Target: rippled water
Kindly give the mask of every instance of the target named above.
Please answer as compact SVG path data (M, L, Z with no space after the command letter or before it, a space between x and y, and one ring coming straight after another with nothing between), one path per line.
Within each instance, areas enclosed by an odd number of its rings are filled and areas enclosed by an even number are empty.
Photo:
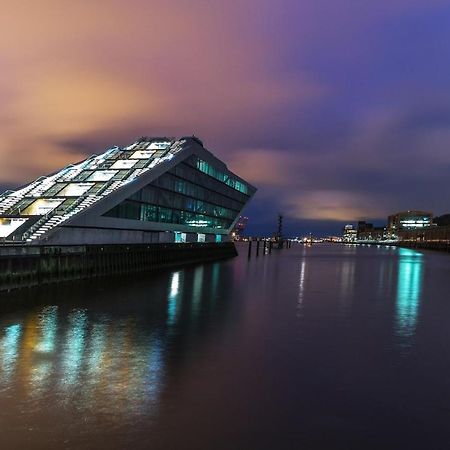
M239 258L136 278L73 285L0 297L3 303L0 319L0 449L64 449L127 448L142 449L449 449L450 441L450 255L384 247L319 246L298 246L248 260L245 246L241 246Z

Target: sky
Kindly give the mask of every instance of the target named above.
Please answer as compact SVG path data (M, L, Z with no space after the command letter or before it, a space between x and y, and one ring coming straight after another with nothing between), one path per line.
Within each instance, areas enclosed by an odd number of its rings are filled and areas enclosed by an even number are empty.
M424 209L439 215L450 211L450 191L447 187L450 156L450 2L438 0L228 0L127 0L90 1L42 0L35 2L3 0L0 22L0 191L18 186L113 145L126 145L143 135L180 137L195 134L234 171L259 189L244 213L249 217L248 233L261 235L275 232L278 212L284 213L285 232L290 235L319 234L339 234L344 224L366 219L382 225L389 213L410 209Z

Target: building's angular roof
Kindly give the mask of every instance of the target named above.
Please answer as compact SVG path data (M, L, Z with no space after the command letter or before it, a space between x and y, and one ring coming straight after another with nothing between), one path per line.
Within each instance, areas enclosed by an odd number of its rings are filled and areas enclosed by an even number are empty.
M81 162L68 166L61 170L48 176L41 177L16 191L8 191L0 196L0 240L15 241L26 243L38 243L56 227L73 220L96 208L97 204L107 203L106 198L116 197L115 193L122 191L128 192L127 186L138 186L147 183L150 173L160 173L159 167L168 165L176 156L192 147L212 155L204 149L200 140L196 137L179 139L143 137L127 147L122 148L115 146L100 155L94 155ZM248 186L237 177L232 179L238 186ZM215 160L220 164L227 168L220 160ZM123 192L118 198L125 196Z

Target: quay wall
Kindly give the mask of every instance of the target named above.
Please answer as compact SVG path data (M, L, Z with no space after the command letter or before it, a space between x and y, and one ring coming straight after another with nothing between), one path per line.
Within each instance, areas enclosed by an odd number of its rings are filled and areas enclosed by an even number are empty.
M417 230L399 231L399 236L400 240L397 245L403 247L421 249L437 250L442 251L450 252L450 226L433 226Z
M237 252L233 242L226 242L222 243L184 243L116 245L47 246L0 246L0 291L6 291L68 281L95 278L105 276L149 271L186 264L211 261L236 256Z

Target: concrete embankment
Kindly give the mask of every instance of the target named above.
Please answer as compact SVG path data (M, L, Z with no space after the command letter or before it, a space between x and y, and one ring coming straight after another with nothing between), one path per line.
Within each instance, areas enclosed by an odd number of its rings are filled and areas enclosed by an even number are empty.
M410 249L432 250L450 252L450 242L446 241L401 241L397 244L399 247L412 248Z
M142 272L193 263L212 261L237 256L236 248L232 242L225 243L188 243L166 244L120 245L48 246L6 246L0 247L0 291L6 291L74 280L95 278L110 275Z

